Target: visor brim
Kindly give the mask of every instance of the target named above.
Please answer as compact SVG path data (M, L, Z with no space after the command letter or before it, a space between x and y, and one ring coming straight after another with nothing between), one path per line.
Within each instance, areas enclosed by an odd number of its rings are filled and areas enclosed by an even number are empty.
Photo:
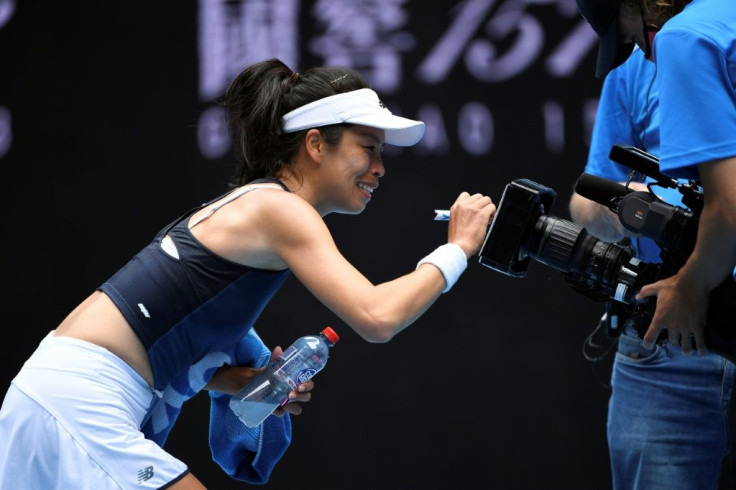
M351 118L346 123L371 127L384 130L386 143L395 146L412 146L421 140L424 134L425 128L425 124L422 122L390 114L368 114Z

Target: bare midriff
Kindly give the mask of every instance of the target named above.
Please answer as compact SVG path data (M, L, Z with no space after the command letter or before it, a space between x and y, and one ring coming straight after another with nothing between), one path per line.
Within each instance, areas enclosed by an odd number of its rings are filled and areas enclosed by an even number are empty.
M137 336L116 306L106 294L100 291L95 291L67 316L55 330L53 335L74 338L95 344L108 350L123 360L142 376L149 386L153 387L153 374L146 350Z

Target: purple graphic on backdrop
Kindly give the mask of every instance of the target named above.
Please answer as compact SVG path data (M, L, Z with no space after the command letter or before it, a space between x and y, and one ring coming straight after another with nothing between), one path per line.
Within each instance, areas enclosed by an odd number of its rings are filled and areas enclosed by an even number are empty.
M243 0L239 1L199 0L198 25L199 75L199 95L201 100L208 102L216 98L224 91L231 80L246 66L271 57L279 58L289 66L297 67L299 59L298 40L298 18L300 2L296 0ZM225 114L221 107L213 106L204 110L200 117L197 136L200 153L210 159L219 159L227 154L231 143L225 124Z
M315 30L320 33L309 40L309 51L323 59L325 65L348 66L357 69L366 76L372 87L382 94L391 95L401 88L403 77L402 54L415 48L416 44L414 36L405 29L410 17L403 7L407 0L365 0L358 2L351 0L317 0L311 12Z
M10 19L12 17L16 7L16 3L15 0L0 0L0 28L2 28Z
M235 1L213 0L199 0L198 22L199 26L198 44L200 69L200 99L207 101L219 96L234 77L246 66L268 58L275 57L280 59L290 66L297 67L299 62L298 37L298 19L300 2L296 0L245 0Z
M507 118L494 115L491 102L477 100L479 95L470 93L468 101L454 101L451 107L439 100L421 100L411 115L392 105L391 94L402 103L401 90L407 86L406 77L415 86L430 88L450 83L450 75L460 73L481 84L511 83L532 68L541 66L549 80L571 78L596 44L596 35L579 16L575 0L466 0L449 7L441 16L437 33L428 35L413 24L409 7L422 8L406 0L316 0L306 5L295 0L199 0L200 99L207 103L221 94L229 82L243 67L260 60L276 56L298 71L300 55L310 55L320 60L321 64L351 66L364 74L373 88L388 97L387 104L393 112L422 119L426 124L425 138L410 151L425 155L445 155L456 145L467 155L484 156L492 150L496 130ZM582 139L588 139L597 104L593 100L584 104L580 114L566 115L563 103L554 99L534 102L537 108L534 115L544 127L540 142L551 154L565 151L565 124L571 119L582 118L585 134ZM225 156L231 147L222 109L214 105L202 111L198 135L199 149L206 158L215 159ZM548 17L550 7L560 23L543 23L538 13L542 8ZM303 14L308 25L300 25L300 9L310 9ZM417 38L421 33L429 44L422 47ZM448 135L448 129L458 136L454 141ZM416 65L412 67L406 60L409 55Z
M7 154L10 149L12 142L12 118L10 110L0 104L0 158ZM0 29L9 22L15 12L16 4L15 0L0 0Z
M12 135L11 114L10 110L0 105L0 158L2 158L10 149L12 142Z
M451 71L460 61L472 76L479 80L489 82L503 82L520 74L539 59L546 42L545 30L541 21L527 11L528 6L554 4L560 16L568 19L579 18L575 0L506 0L500 3L493 0L467 0L457 5L451 13L453 20L422 61L417 70L418 78L425 83L431 84L444 82ZM545 61L545 65L549 74L556 77L569 77L598 40L595 34L581 18L573 30L558 43Z

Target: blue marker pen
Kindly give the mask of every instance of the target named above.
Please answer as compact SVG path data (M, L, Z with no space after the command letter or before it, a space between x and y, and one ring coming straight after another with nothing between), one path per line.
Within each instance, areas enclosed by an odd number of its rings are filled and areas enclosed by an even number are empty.
M433 211L435 212L434 220L437 221L448 221L450 218L450 210L437 209Z

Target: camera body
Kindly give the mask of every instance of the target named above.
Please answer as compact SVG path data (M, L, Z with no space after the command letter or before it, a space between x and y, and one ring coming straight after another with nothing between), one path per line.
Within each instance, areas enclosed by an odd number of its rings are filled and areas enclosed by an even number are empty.
M630 249L619 244L598 240L578 224L547 214L553 203L556 195L555 191L527 179L517 179L506 186L495 215L479 253L479 262L485 266L509 276L520 278L525 276L532 259L559 270L568 284L582 294L597 300L614 299L624 302L630 302L641 287L657 275L658 266L641 261L635 257Z
M525 277L531 258L525 251L529 236L533 232L535 223L552 205L557 194L553 189L541 185L527 179L517 179L506 186L496 212L495 218L490 226L479 254L479 262L483 265L507 275L515 277Z
M629 181L639 173L653 178L655 182L649 185L649 191L633 191L627 186L586 174L582 174L575 187L578 193L607 207L618 215L621 225L634 232L652 239L659 245L661 263L644 262L635 257L632 250L623 244L604 242L591 235L580 225L548 214L556 195L555 191L527 179L514 180L506 186L479 254L479 263L511 277L525 277L530 261L534 260L559 270L568 284L579 293L598 301L615 301L621 306L641 335L649 328L656 304L656 297L642 302L635 301L635 296L643 286L675 274L684 264L694 248L699 216L702 206L702 194L696 182L681 183L659 173L657 158L633 147L617 145L611 149L610 158L632 169ZM706 340L710 348L736 362L736 333L729 323L736 312L736 283L730 276L712 292L706 322ZM690 209L671 205L660 200L651 189L652 185L676 188L683 196L683 201Z

